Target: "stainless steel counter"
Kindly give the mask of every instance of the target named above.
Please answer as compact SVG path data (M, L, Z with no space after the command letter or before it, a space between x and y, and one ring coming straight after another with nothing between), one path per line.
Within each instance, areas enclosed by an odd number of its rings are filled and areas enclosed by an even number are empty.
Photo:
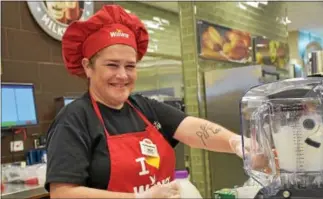
M24 199L33 198L42 198L48 196L48 192L45 189L43 184L39 185L30 185L12 184L7 184L3 185L5 186L4 192L1 193L1 198L26 198Z
M39 185L35 185L15 184L8 184L4 183L4 189L2 193L1 194L1 198L22 198L31 199L46 198L49 194L45 189L44 187L46 171L46 164L42 163L41 164L37 164L30 166L20 168L21 170L17 169L17 167L13 167L9 164L2 164L2 175L6 176L10 176L10 172L14 170L11 169L15 168L13 173L25 176L24 175L31 177L37 177L39 181Z

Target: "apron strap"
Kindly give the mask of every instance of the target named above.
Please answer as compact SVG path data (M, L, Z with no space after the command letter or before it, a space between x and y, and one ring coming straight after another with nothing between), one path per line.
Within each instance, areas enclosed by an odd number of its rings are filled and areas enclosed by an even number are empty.
M143 115L141 111L140 111L134 106L133 105L128 99L127 102L136 112L144 122L147 126L151 126L152 125L150 121L146 118L147 117Z
M93 107L95 112L101 123L103 125L104 131L107 137L109 136L109 134L105 126L104 121L102 117L102 115L100 111L96 101L94 99L90 93L90 96L92 104Z
M105 126L103 118L96 101L94 99L90 93L91 102L95 112L101 123L103 125L104 131L107 137L109 136L109 134ZM149 121L137 108L133 106L131 102L128 99L127 102L136 112L139 116L144 122L147 126L152 126L152 125Z

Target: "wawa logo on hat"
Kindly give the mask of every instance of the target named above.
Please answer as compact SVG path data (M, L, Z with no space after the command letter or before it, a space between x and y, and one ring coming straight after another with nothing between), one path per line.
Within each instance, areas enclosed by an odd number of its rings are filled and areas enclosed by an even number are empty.
M40 1L28 0L27 2L30 11L37 23L47 34L60 41L68 25L72 22L78 20L85 20L89 18L93 14L94 10L94 6L92 1L56 1L50 0Z
M115 29L117 30L113 32L110 32L110 36L113 37L118 37L129 38L129 34L127 33L121 32L123 31L119 29Z

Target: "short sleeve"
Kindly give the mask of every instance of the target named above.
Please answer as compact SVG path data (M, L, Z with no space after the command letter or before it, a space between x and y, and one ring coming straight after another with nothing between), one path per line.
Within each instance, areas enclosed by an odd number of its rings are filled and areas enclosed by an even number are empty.
M81 186L87 185L85 184L89 176L88 172L88 168L90 164L90 137L88 133L85 129L80 116L75 113L61 113L62 117L54 122L51 126L48 132L47 137L47 142L46 146L47 150L47 168L45 188L48 192L50 183L66 183L77 184Z
M169 136L173 137L177 129L180 124L187 116L183 111L179 110L179 109L165 103L159 102L155 100L149 99L148 99L150 104L151 104L154 109L160 123L162 127L164 132L168 134Z
M156 117L161 126L161 131L165 137L172 147L175 147L178 143L178 141L173 137L177 129L180 124L187 116L187 114L179 109L165 103L157 101L158 100L151 99L141 96L136 95L140 100L141 101L145 101L150 109L152 109L153 113Z

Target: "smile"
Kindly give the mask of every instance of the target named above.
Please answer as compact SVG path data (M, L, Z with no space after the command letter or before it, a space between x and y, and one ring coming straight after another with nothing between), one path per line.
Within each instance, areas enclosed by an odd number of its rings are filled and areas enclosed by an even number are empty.
M127 84L125 84L113 83L108 84L110 85L117 88L123 88L129 85Z

